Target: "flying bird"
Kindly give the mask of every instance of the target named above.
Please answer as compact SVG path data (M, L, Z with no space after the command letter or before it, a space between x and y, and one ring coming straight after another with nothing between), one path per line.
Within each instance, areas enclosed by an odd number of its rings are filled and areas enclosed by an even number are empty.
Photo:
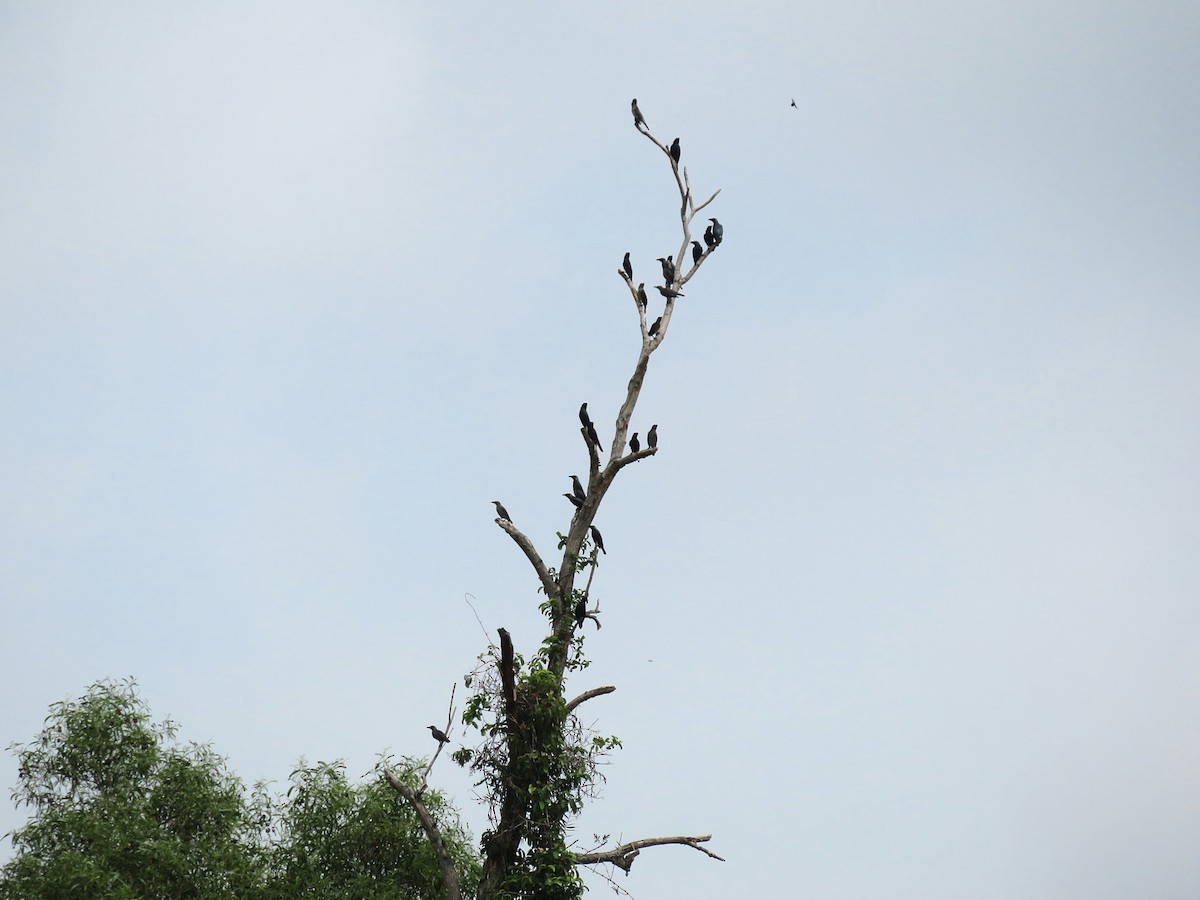
M674 162L678 164L681 154L679 137L676 137L670 147L669 153Z
M794 98L791 101L790 106L793 108L798 108Z
M586 500L586 494L577 475L573 475L571 476L573 483L573 493L575 497L581 501Z
M448 736L434 725L427 726L435 740L442 744L449 742Z
M638 106L636 98L632 99L631 108L635 123L635 127L642 128L649 128Z
M570 493L564 493L563 496L569 500L576 509L580 509L584 501Z
M511 518L507 511L499 501L492 501L495 505L498 516L502 519L511 522Z
M583 402L579 410L579 416L582 426L586 427L591 424L590 418L587 409L587 402Z
M648 333L649 337L653 338L658 334L662 320L662 316L659 316L649 328Z
M698 241L692 241L693 252L692 252L694 264L698 264L704 252L704 250Z
M601 449L601 443L593 424L590 421L587 425L587 429L588 437L592 444L599 450Z
M640 443L636 432L632 434L632 435L629 441L629 446L632 453L637 453L640 449Z
M673 299L676 297L686 296L680 292L668 287L660 286L656 286L658 291L667 299Z
M632 279L633 271L630 259L630 252L625 252L623 260L622 267L626 277L630 280Z
M647 308L648 300L644 290L644 283L640 283L637 290L637 299L643 311Z
M574 609L574 614L576 627L581 629L586 618L586 599L580 598L577 602Z
M723 236L723 227L716 218L710 218L709 222L712 222L712 228L714 245L718 245L722 242Z
M653 449L657 447L657 424L654 424L647 434L647 442L649 447Z
M592 537L596 545L600 551L606 554L606 551L600 531L593 525L589 526Z
M673 282L675 274L675 268L672 255L666 258L658 258L662 266L663 278L668 285Z

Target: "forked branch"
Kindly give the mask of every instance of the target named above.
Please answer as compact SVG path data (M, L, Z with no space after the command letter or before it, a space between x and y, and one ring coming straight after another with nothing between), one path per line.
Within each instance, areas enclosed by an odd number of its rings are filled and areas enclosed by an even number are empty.
M671 844L679 844L689 846L719 861L726 861L722 857L700 845L710 840L712 834L697 836L680 836L647 838L625 843L609 850L578 854L575 859L577 864L588 865L610 863L619 867L628 873L634 860L643 848Z

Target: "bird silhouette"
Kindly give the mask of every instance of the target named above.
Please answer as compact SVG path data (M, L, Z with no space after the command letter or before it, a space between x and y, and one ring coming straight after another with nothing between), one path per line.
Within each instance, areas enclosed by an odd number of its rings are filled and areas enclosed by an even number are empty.
M712 228L714 245L719 245L723 239L723 227L716 218L710 218L709 222L712 222Z
M511 522L511 519L507 511L499 501L492 501L495 506L499 518Z
M632 99L631 108L635 122L635 126L642 130L643 128L648 129L648 126L638 106L636 98Z
M434 725L427 726L435 740L442 744L449 742L448 736Z
M583 500L582 500L571 493L564 493L563 496L569 500L576 509L580 509L583 504Z
M586 427L591 424L590 418L587 409L587 402L583 402L579 410L579 416L582 426Z
M790 106L793 108L798 108L794 98L791 101Z
M667 299L671 299L684 296L681 292L675 290L668 287L660 286L656 286L658 291Z
M623 260L622 267L625 274L630 281L632 279L633 271L630 259L630 252L625 252Z
M648 335L652 338L658 334L662 321L662 317L660 315L648 329Z
M582 598L577 601L577 602L574 608L574 614L576 627L581 629L586 618L586 600Z
M573 483L573 495L581 501L586 500L586 494L577 475L573 475L571 476Z
M698 241L693 241L691 242L693 249L692 253L694 264L698 264L704 252L704 250Z
M601 443L593 424L590 421L587 425L587 429L588 437L592 444L599 450L601 449Z
M637 453L640 449L640 443L636 432L632 434L632 435L629 441L629 446L632 453Z
M703 236L706 247L710 248L714 246L715 242L713 234L713 229L711 225L707 226Z
M637 299L644 312L648 304L648 300L644 290L644 283L640 283L637 290Z
M649 447L653 449L657 447L657 424L654 424L647 434L647 442Z
M606 554L606 551L601 534L597 527L593 525L589 526L592 537L598 549L602 552Z
M678 164L681 154L679 138L677 136L672 143L669 150L669 154L675 163Z
M658 258L662 266L662 271L664 280L668 285L673 282L675 274L675 267L673 263L673 255L666 258Z

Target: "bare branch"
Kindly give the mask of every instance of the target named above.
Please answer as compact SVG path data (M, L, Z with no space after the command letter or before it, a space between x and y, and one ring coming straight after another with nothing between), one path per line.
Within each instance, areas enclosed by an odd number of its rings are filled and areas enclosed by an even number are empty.
M616 690L615 686L604 686L591 689L579 695L567 703L567 711L572 712L578 706L584 702L595 697L611 693Z
M610 863L623 869L628 873L634 860L643 848L671 844L679 844L689 846L719 861L726 861L722 857L699 845L710 840L713 835L689 836L659 837L642 839L622 844L610 850L579 854L575 858L576 864L587 865L602 863Z
M550 599L558 600L557 585L529 538L516 528L510 520L497 518L495 523L507 532L522 550L534 568L545 592Z
M388 783L409 802L415 811L435 853L443 878L447 900L461 900L462 895L458 875L448 848L440 830L428 808L423 802L419 793L391 772L385 769L383 774Z

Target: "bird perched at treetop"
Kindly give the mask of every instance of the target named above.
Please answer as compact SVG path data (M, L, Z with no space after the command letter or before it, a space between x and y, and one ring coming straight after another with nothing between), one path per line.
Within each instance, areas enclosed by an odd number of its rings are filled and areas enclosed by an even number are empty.
M643 128L649 128L638 106L636 98L632 99L631 108L635 123L635 127L638 127L640 131Z
M662 266L663 278L668 285L673 282L675 274L675 268L672 255L665 258L658 258Z
M698 241L692 241L693 252L692 252L694 264L698 264L704 252L704 250Z
M587 409L587 402L583 402L579 410L579 418L583 426L586 427L591 424L590 418Z
M677 136L674 140L669 149L669 154L675 163L678 164L681 155L680 144L680 140Z
M623 259L622 268L628 279L632 280L633 271L630 259L630 253L626 252Z
M647 434L647 443L650 448L657 448L657 424L654 424Z
M648 329L648 335L652 338L658 334L662 321L662 317L660 315Z
M656 286L658 291L667 299L672 299L676 297L686 296L680 292L670 288L662 286Z
M582 500L571 493L564 493L563 496L569 500L576 509L580 509L583 504L583 500Z
M587 425L587 431L588 437L591 442L598 450L602 449L601 443L593 424L589 421Z
M496 508L497 513L500 518L511 522L511 519L506 509L502 506L500 501L492 501Z
M586 494L577 475L573 475L571 476L573 483L573 495L581 501L586 500Z
M711 225L707 226L703 236L706 247L710 248L714 246L715 242L713 234L713 230Z
M601 534L597 527L593 525L589 526L592 537L598 549L602 552L606 554L606 551Z
M648 300L644 290L644 283L640 283L637 290L637 299L643 311L647 308Z
M632 453L637 453L640 449L640 443L636 432L632 434L632 435L629 441L629 446Z
M723 227L716 218L710 218L709 220L712 224L712 229L714 245L719 245L723 239Z
M435 740L442 744L449 742L448 736L434 725L427 726Z

